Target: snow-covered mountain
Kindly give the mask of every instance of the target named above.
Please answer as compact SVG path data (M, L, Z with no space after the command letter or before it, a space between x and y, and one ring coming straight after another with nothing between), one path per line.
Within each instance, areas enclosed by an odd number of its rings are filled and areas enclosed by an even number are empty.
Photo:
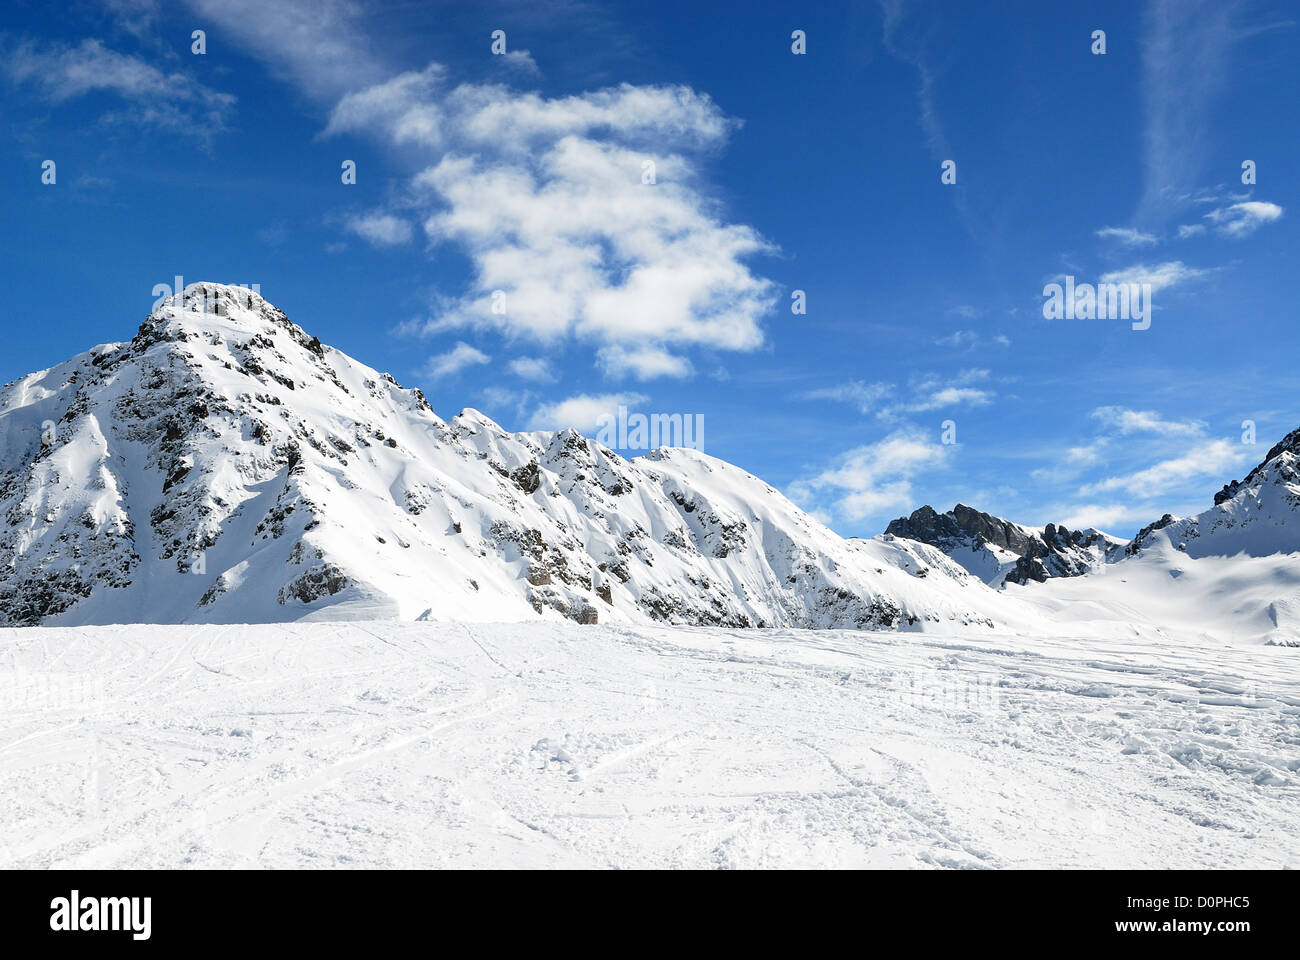
M255 292L203 282L163 301L130 342L107 344L5 386L0 401L0 624L235 622L371 618L515 621L533 618L749 626L862 627L992 624L1013 607L935 548L903 539L843 540L769 486L741 469L694 451L664 448L630 461L575 432L511 434L474 409L444 422L421 394L319 342Z
M1029 581L1043 582L1049 578L1078 576L1123 556L1125 542L1093 528L1072 531L1067 526L1048 523L1041 531L1008 521L959 503L950 511L940 514L927 504L906 517L901 517L888 524L886 535L906 538L934 546L986 583L995 586L1008 582L1024 584Z
M1252 558L1300 551L1300 428L1293 431L1270 449L1263 460L1241 480L1228 483L1215 495L1212 507L1190 518L1179 518L1169 514L1141 529L1127 549L1127 553L1137 555L1159 543L1165 543L1191 557L1232 556L1243 554Z

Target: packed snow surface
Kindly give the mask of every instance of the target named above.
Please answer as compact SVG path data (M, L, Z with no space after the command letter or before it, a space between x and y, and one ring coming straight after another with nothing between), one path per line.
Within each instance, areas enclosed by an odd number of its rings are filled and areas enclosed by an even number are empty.
M18 628L0 633L0 695L6 721L0 741L0 866L90 868L157 867L1300 867L1300 664L1294 648L1116 626L1106 636L1026 635L972 628L944 633L776 630L536 622L505 625L352 621L241 625Z

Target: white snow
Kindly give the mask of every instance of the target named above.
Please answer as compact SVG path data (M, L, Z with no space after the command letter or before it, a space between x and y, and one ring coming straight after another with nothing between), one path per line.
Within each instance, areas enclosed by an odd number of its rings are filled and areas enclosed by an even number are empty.
M1300 664L1293 649L1198 638L1027 636L979 631L945 634L530 624L490 625L355 621L235 626L24 628L0 632L5 725L0 745L0 865L24 867L840 867L1300 867Z

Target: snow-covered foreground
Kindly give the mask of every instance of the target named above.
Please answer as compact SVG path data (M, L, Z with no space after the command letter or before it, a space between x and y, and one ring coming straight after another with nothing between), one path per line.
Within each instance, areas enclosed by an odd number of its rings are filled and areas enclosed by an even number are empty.
M1182 641L1040 639L972 632L969 636L686 628L351 622L235 626L38 628L0 631L0 864L24 867L402 867L453 866L600 867L917 866L1292 867L1300 865L1300 662L1294 649L1193 639Z

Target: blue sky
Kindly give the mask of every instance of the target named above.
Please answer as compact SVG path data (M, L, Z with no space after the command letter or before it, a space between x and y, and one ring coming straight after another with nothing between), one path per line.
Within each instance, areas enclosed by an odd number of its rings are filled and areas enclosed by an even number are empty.
M1164 512L1196 512L1299 422L1295 293L1299 15L1286 3L816 3L390 3L86 0L52 17L43 3L10 2L0 39L6 229L0 380L8 381L104 341L127 339L171 278L253 284L314 335L425 392L443 417L473 405L513 430L574 425L593 435L597 413L613 408L704 416L704 450L765 478L846 535L871 535L923 502L944 510L959 501L1029 524L1095 525L1125 537ZM1152 283L1151 328L1135 331L1127 320L1045 320L1043 286L1061 277ZM806 291L807 314L790 312L793 290ZM791 53L793 30L806 31L807 54ZM356 161L357 183L341 183L342 161ZM506 55L492 54L492 31L506 31ZM956 184L941 183L943 161L956 162ZM56 183L41 183L43 161L56 161ZM1093 54L1093 30L1105 30L1106 54ZM1257 443L1243 443L1243 420L1255 421ZM1242 183L1244 160L1254 161L1256 183ZM956 443L943 443L943 421L954 422ZM207 53L190 50L201 28Z

